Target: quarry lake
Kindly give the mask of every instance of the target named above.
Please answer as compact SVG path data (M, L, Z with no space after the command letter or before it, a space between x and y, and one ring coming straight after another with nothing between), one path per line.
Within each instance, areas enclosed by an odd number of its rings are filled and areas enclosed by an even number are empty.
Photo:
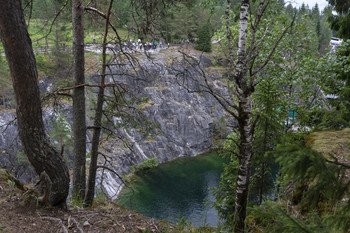
M218 220L217 211L208 204L215 200L211 188L219 187L220 177L223 170L225 160L220 157L216 152L211 152L195 157L183 157L168 163L162 164L156 168L151 169L136 175L128 187L123 189L118 199L118 204L150 217L176 223L182 218L194 226L217 226Z

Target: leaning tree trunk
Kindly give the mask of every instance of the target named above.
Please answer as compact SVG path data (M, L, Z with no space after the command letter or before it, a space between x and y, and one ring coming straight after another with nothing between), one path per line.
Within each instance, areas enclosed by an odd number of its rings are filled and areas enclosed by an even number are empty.
M86 131L85 90L84 85L85 81L84 72L84 34L83 17L84 9L82 0L72 0L72 13L73 35L73 83L75 87L73 91L73 125L74 147L73 170L73 184L72 197L78 200L83 200L85 195L86 183L86 169L85 165L86 161Z
M19 135L23 145L26 154L30 162L38 174L48 180L41 180L47 184L46 190L44 190L47 204L56 206L65 205L67 196L69 191L69 176L68 169L63 159L52 145L49 138L46 134L42 118L42 113L39 89L38 86L38 76L36 68L36 64L31 42L26 26L20 0L0 0L0 28L3 45L10 70L16 98L16 110Z

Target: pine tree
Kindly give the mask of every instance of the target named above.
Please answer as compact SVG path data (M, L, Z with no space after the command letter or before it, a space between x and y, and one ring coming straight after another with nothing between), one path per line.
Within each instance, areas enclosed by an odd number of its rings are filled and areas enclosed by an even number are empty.
M330 16L329 19L332 29L336 30L338 36L344 39L350 39L350 0L336 1L338 0L328 0L328 1L334 8L334 9L338 14Z
M280 182L283 188L284 201L276 202L266 202L260 207L254 207L249 220L251 224L251 230L258 229L268 232L348 232L350 228L350 201L344 201L349 194L349 180L346 174L350 168L349 165L340 163L331 154L329 160L325 158L322 154L302 144L295 144L284 145L279 145L274 153L282 168Z
M46 133L42 117L42 112L40 96L38 85L38 76L34 54L31 40L28 33L22 9L21 1L2 1L0 9L0 25L1 37L13 82L16 98L16 107L18 130L20 138L26 154L30 162L33 166L37 174L40 175L41 184L43 184L43 191L42 196L38 198L38 202L48 205L65 207L69 189L69 177L68 168L64 161L57 151L52 145L50 139Z
M211 52L212 48L211 39L211 31L209 23L205 24L201 27L199 29L197 35L198 33L198 41L197 41L195 49L201 51L207 52Z

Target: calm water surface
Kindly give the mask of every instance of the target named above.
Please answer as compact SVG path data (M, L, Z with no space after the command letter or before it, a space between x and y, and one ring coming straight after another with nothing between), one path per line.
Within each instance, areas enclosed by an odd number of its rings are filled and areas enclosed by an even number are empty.
M130 188L124 188L118 200L119 204L127 208L134 210L147 216L172 222L177 223L179 217L183 218L194 226L204 226L202 225L216 226L218 222L217 210L208 206L208 202L215 200L210 189L214 187L218 187L223 169L224 160L218 156L214 151L200 156L189 158L181 158L171 162L167 163L143 173L136 175L134 181L129 185L134 189L134 193Z

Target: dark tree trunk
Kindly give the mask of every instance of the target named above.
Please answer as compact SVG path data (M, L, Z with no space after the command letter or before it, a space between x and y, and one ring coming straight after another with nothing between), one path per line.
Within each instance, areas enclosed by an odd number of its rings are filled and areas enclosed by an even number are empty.
M259 205L261 205L263 201L264 188L265 184L265 175L266 167L265 169L266 163L266 159L265 161L264 157L261 163L261 175L259 189ZM264 123L264 132L263 145L263 149L261 154L264 155L268 150L268 129L269 122L267 118L265 118ZM270 106L269 103L268 106ZM270 97L269 100L270 102Z
M102 124L102 117L104 98L105 83L106 69L106 58L107 38L109 25L109 21L113 2L113 0L110 0L110 3L106 17L105 28L103 43L103 51L102 55L103 57L101 78L96 108L94 122L94 126L92 142L91 157L89 172L88 185L87 193L85 198L84 205L87 206L91 206L93 203L95 191L95 186L97 169L98 155L98 150L100 141L100 137Z
M69 191L69 176L68 169L63 159L52 145L49 138L46 134L42 119L42 113L38 83L38 78L35 59L30 39L27 30L20 0L0 0L0 27L2 40L11 74L14 89L16 98L16 109L19 135L23 145L27 157L37 173L42 177L49 177L49 182L50 186L45 190L48 197L48 204L56 206L61 205L65 205L67 196Z
M73 124L74 146L73 173L73 184L72 197L82 201L85 195L86 185L86 170L85 166L86 160L86 135L85 90L84 85L85 81L84 74L84 34L83 17L84 9L82 0L72 0L72 14L73 36L73 83L75 87L73 93Z

